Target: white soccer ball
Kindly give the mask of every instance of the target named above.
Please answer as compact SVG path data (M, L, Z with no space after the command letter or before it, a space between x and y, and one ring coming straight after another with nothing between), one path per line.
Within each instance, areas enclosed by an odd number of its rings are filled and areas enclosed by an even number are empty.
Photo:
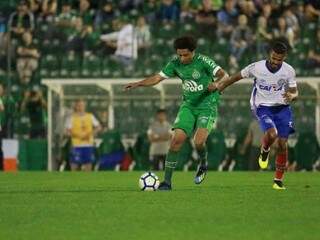
M142 191L154 191L158 188L160 183L159 179L154 173L150 172L144 172L146 173L142 174L139 180L139 186Z

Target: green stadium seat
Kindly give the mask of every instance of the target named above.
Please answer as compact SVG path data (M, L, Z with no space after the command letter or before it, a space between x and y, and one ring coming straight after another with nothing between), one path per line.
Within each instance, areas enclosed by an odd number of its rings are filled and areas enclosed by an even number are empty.
M89 56L84 57L82 64L81 75L84 77L100 77L101 75L101 61L97 56L93 55L89 55Z
M58 58L55 55L51 54L47 54L49 55L45 55L41 58L40 65L40 76L43 77L57 77L59 72L59 68L60 66Z
M78 77L80 76L81 62L80 58L77 55L73 54L68 54L67 56L62 58L61 60L61 64L60 75L62 77L74 77L72 78Z

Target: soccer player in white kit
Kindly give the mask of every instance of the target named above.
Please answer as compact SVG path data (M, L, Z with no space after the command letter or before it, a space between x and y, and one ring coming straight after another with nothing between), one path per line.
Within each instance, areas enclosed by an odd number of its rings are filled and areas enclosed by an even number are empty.
M250 103L252 111L259 122L261 129L265 132L262 141L261 152L258 159L259 163L261 169L266 169L268 165L270 147L278 138L278 144L276 160L276 169L273 186L274 189L282 190L285 189L283 182L283 177L287 162L288 155L287 146L288 136L294 132L292 111L289 104L298 97L297 84L295 78L295 69L284 61L288 51L287 45L279 41L273 43L269 53L269 59L263 60L250 64L238 73L223 80L215 83L214 88L220 92L230 85L244 78L253 78L254 82Z

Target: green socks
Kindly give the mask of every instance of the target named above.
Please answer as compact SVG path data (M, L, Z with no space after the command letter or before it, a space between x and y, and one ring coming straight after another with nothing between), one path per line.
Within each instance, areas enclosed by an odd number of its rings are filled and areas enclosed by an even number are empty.
M165 175L164 179L167 183L171 184L171 180L173 172L177 164L179 152L175 152L170 150L169 151L166 158L165 165Z
M200 165L206 165L207 163L207 149L205 145L202 149L197 149L197 152L199 156L199 159Z

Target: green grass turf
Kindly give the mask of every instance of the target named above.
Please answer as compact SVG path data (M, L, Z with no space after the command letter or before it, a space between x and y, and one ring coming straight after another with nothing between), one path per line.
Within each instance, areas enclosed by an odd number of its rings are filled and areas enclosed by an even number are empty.
M188 240L221 239L320 239L319 231L320 213L320 173L287 173L286 178L287 191L276 191L271 188L273 173L250 172L224 173L210 172L205 182L199 186L193 185L193 173L176 172L174 176L174 190L170 192L140 192L136 184L141 172L56 173L36 172L23 172L15 174L0 174L0 239L14 240L19 239L68 240L121 239L175 240L184 239Z

